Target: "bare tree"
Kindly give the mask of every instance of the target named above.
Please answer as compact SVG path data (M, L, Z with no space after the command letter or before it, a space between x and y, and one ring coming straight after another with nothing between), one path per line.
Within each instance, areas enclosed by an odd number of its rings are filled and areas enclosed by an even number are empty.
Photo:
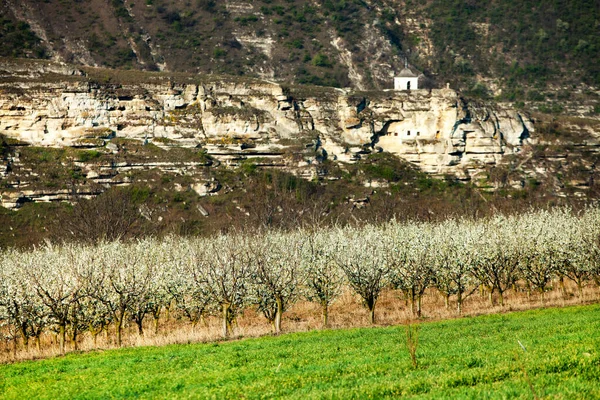
M70 212L66 212L59 219L59 223L52 228L54 238L63 241L67 238L90 243L98 243L102 241L112 241L122 239L128 239L140 236L142 232L143 219L138 208L132 200L130 191L120 188L113 188L92 199L79 199Z

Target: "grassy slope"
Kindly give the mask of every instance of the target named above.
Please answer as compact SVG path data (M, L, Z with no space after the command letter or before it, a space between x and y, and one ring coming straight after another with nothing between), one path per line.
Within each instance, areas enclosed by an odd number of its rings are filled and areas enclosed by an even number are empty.
M0 366L0 393L3 398L105 398L109 397L170 398L252 398L275 397L312 398L375 398L408 395L436 398L481 398L532 397L522 369L526 369L537 394L554 398L600 398L600 305L559 309L549 309L423 324L420 331L419 369L412 368L404 341L405 332L403 327L311 332L217 344L178 345L159 348L137 348L67 356L62 358ZM527 353L520 350L517 339L527 347Z

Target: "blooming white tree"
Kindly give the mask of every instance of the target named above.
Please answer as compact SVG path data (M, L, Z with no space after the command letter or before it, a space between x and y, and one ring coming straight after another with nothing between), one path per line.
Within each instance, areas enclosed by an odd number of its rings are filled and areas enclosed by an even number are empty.
M114 325L117 346L122 346L122 332L126 314L135 308L135 304L144 296L151 281L152 271L148 269L148 264L143 262L143 258L151 245L150 240L138 243L130 243L126 244L115 242L98 247L103 267L99 281L100 289L95 294L98 300L102 301L107 308L111 312Z
M336 239L338 243L337 247L339 250L336 257L336 261L345 274L348 282L353 291L361 297L364 305L369 310L369 320L373 325L376 321L375 314L375 308L381 292L390 282L389 256L384 245L381 229L371 226L367 226L361 229L349 228L343 231L339 230Z
M133 296L127 310L131 318L136 324L140 336L144 334L144 319L149 314L156 315L166 301L166 294L163 285L163 275L165 272L165 258L164 247L160 243L153 239L145 239L132 244L133 248L132 251L140 254L135 267L127 269L134 269L139 273L138 277L141 284L138 286L139 292L137 296Z
M30 262L30 258L18 251L12 250L5 253L0 260L0 329L8 333L9 339L13 340L15 351L17 344L17 335L21 337L24 347L27 348L31 337L35 338L36 348L40 351L40 336L49 323L47 310L41 300L32 289L29 282L23 274Z
M59 349L61 353L65 353L65 347L67 328L71 328L71 340L73 347L77 349L77 335L80 329L78 318L80 314L80 300L83 295L84 280L82 278L90 265L86 251L82 251L77 245L69 244L61 247L48 245L29 254L29 261L26 273L35 291L47 309L51 323L57 327L59 342Z
M494 292L498 292L498 302L503 308L504 304L505 293L516 284L518 277L519 255L520 237L513 230L514 219L501 216L488 220L478 223L482 234L472 250L478 254L473 272L481 284L489 288L489 296L490 304L494 306Z
M79 301L79 308L81 315L77 318L82 327L87 330L92 337L94 347L97 347L97 340L98 336L103 330L107 329L111 322L111 313L105 304L92 295L93 291L87 291L87 286L84 294Z
M593 278L600 287L599 271L600 261L600 213L598 209L591 208L586 210L580 218L572 218L570 222L566 227L569 234L568 245L566 249L568 253L567 261L563 267L564 275L576 284L578 292L580 298L583 298L583 288L587 281Z
M519 271L529 288L537 289L540 294L540 299L544 302L546 293L553 279L557 276L557 271L564 265L565 253L562 244L564 239L562 229L556 229L558 220L563 217L562 210L558 212L543 211L529 212L520 217L514 227L515 230L513 234L518 235L522 238L518 243L519 259Z
M166 292L163 301L163 308L168 311L173 301L176 307L191 323L194 328L199 322L204 324L206 315L210 312L210 297L205 282L204 271L201 269L197 271L198 261L197 247L192 240L174 237L162 247L165 257L162 275L163 279L162 286Z
M154 333L158 334L160 318L164 311L167 316L175 300L174 293L178 292L177 287L189 277L186 277L182 266L185 262L188 251L187 241L175 236L170 235L155 243L157 255L156 256L158 265L151 279L149 295L148 300L150 304L148 308L153 318L154 326Z
M212 302L219 306L221 312L223 337L229 337L232 333L232 324L238 313L242 311L247 302L251 275L251 269L248 251L247 237L242 235L220 235L214 238L195 242L196 253L193 272L194 279L198 285L205 285L208 294Z
M254 237L249 240L249 249L254 297L259 309L271 324L275 333L281 332L281 322L283 313L297 300L301 293L300 289L305 280L305 275L300 265L302 246L304 245L302 236L297 233L270 232L261 237Z
M436 287L448 298L452 295L456 295L457 303L457 313L461 314L464 299L473 293L477 287L477 281L473 273L475 266L480 263L477 249L477 241L482 236L478 225L466 220L459 221L449 220L440 224L434 228L432 248L428 258L433 271Z
M429 259L432 248L432 232L428 224L411 223L406 225L402 225L394 222L387 229L385 236L390 239L386 241L388 259L390 267L390 281L393 287L401 291L409 301L412 314L420 318L422 314L422 298L425 292L432 284L434 275Z
M193 327L196 327L198 323L204 324L206 316L212 311L210 294L206 286L205 282L196 282L189 277L192 275L176 275L171 282L172 283L169 287L169 292L172 296L175 302L177 309L189 320ZM185 271L188 272L187 268Z
M344 280L344 275L342 271L335 262L335 257L338 252L338 243L334 240L332 240L334 236L329 232L321 233L317 232L311 233L302 233L305 237L301 255L301 264L306 277L305 290L305 296L310 301L316 302L321 306L322 314L323 328L328 326L329 307L341 293Z

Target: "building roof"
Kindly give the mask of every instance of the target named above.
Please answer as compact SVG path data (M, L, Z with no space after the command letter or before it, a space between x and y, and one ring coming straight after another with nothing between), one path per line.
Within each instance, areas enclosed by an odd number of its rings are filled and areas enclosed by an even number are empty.
M414 78L419 76L417 75L408 68L404 68L399 74L397 77L405 77Z

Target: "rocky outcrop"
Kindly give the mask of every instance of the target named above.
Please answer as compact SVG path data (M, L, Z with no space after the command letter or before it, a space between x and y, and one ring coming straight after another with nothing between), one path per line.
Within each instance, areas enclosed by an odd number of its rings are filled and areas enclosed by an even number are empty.
M0 132L6 137L36 146L90 148L118 154L119 147L113 142L115 138L133 139L165 148L181 147L202 148L218 162L238 165L243 159L260 157L259 165L283 167L302 176L315 177L314 165L327 159L349 164L372 152L385 151L398 155L430 173L469 179L489 165L500 163L505 155L517 152L534 131L530 119L514 110L497 105L473 104L465 102L458 93L449 89L435 90L359 92L339 89L310 87L287 87L266 81L230 79L222 80L194 77L175 81L168 79L148 79L135 84L102 82L64 64L45 63L32 69L7 63L0 65ZM185 174L206 164L206 162L118 162L112 165L80 166L88 180L104 186L128 184L117 174L152 168L162 171ZM26 193L19 191L4 197L6 205L16 205L28 199L41 201L66 198L68 193ZM218 191L218 185L200 181L191 188L203 196ZM283 159L291 153L306 153L306 138L310 138L311 157Z
M364 92L322 88L285 88L278 84L261 81L218 81L191 83L102 84L85 78L73 79L74 71L64 66L38 68L37 74L44 82L13 74L9 82L0 83L0 132L6 136L37 146L67 146L86 147L103 146L115 137L119 137L160 142L167 140L182 146L206 147L211 155L226 156L229 150L276 155L286 146L282 144L309 132L320 137L320 145L330 158L350 163L366 150L384 150L409 160L428 172L461 176L486 164L499 163L505 154L516 152L534 130L527 117L498 105L467 104L457 92L449 89L435 90ZM56 78L59 71L69 75L70 79Z

